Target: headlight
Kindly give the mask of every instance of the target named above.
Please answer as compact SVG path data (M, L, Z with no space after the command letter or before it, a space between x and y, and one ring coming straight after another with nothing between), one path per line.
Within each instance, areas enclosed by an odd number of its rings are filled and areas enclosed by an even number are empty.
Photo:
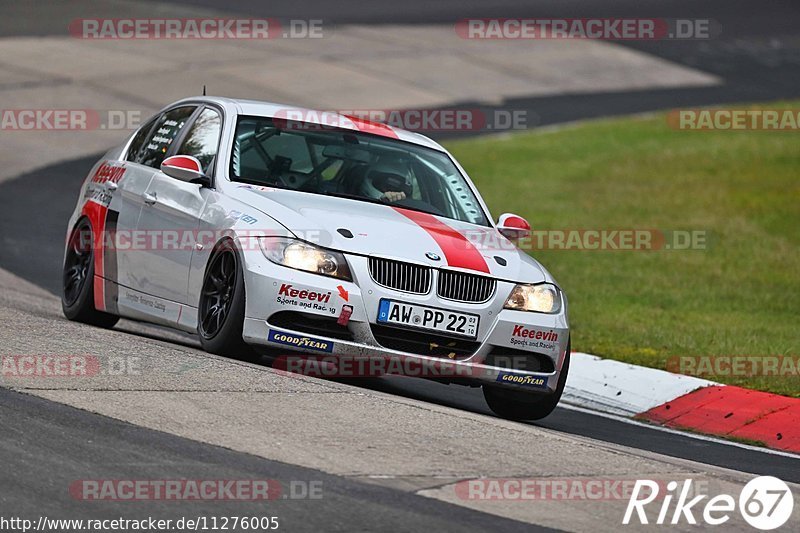
M348 264L343 254L318 247L295 239L287 238L261 237L258 242L266 258L275 263L291 268L346 280L351 281L352 279Z
M561 308L561 299L559 289L554 285L546 283L534 285L526 285L520 284L515 286L507 300L504 308L519 310L553 314L559 312Z

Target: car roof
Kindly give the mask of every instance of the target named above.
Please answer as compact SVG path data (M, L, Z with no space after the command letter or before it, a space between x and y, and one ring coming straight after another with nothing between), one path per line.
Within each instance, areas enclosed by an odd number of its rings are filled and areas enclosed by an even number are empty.
M447 153L441 145L424 135L384 124L369 121L356 116L350 116L332 111L317 110L284 104L242 99L213 96L197 96L183 99L167 107L172 107L180 103L203 102L214 104L222 107L229 113L240 115L247 115L284 118L288 120L337 127L401 140Z

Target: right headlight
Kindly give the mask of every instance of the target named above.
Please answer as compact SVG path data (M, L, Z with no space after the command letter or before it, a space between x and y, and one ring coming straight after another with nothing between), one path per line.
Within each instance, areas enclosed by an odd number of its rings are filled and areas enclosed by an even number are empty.
M260 237L259 242L263 254L271 261L287 267L346 280L352 281L352 276L349 267L344 255L338 252L321 248L305 242L290 238L276 237Z
M561 299L560 290L554 284L547 283L533 285L527 284L519 284L514 287L505 304L504 308L525 311L554 314L561 310Z

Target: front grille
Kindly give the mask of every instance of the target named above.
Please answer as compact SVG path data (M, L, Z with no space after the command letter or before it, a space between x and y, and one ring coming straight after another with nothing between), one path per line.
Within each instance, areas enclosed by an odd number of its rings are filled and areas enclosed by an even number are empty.
M437 294L442 298L461 302L472 303L481 303L489 300L494 293L496 286L496 280L487 277L452 271L443 270L439 272L437 287Z
M430 291L431 281L431 269L423 266L386 259L370 257L368 261L370 275L377 284L389 288L416 294L426 294Z
M374 337L381 346L406 353L453 359L463 359L472 355L480 347L480 342L458 339L431 333L374 324L370 326Z

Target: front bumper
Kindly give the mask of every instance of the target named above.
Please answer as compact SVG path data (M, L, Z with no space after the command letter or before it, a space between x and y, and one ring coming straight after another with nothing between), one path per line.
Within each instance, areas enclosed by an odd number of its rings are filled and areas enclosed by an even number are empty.
M346 254L355 281L348 282L292 269L271 263L258 252L251 252L245 260L246 311L243 336L247 343L285 350L288 355L298 352L328 360L345 356L351 363L365 358L396 363L387 365L407 375L477 385L491 385L545 394L555 391L568 344L569 330L565 304L560 313L551 315L502 309L514 283L499 281L494 295L485 303L462 303L438 298L435 289L424 295L406 293L378 285L369 274L367 258ZM396 349L397 342L388 342L381 326L376 323L381 298L480 315L477 338L472 342L447 342L434 332L430 334L430 356L422 343L414 352ZM308 329L305 319L334 326L345 305L353 309L346 326L340 327L335 333ZM424 332L392 328L399 336L420 339ZM450 343L460 347L448 353Z

